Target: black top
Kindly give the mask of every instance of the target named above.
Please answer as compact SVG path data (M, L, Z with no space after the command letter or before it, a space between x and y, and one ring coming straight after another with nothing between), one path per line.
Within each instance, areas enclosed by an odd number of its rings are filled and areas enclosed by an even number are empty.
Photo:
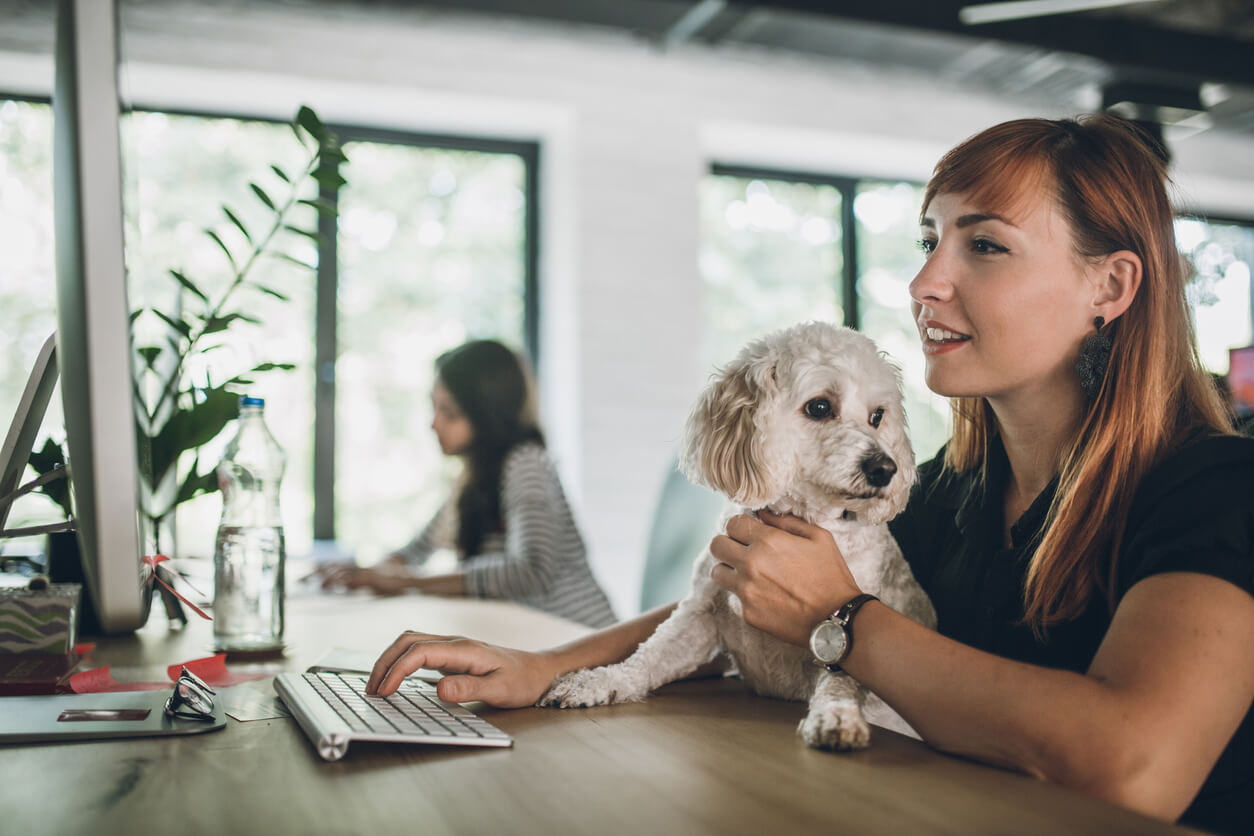
M1018 661L1084 673L1088 668L1113 618L1102 593L1095 594L1082 616L1050 628L1046 640L1037 640L1029 626L1019 623L1023 613L1023 593L1029 557L1045 531L1046 515L1058 484L1055 478L1011 527L1012 548L1003 547L1003 498L1010 470L1005 453L998 442L989 459L985 486L975 470L957 474L943 470L943 452L920 468L920 477L907 508L890 526L916 576L936 607L939 633L974 647ZM1221 577L1254 595L1254 439L1231 436L1203 438L1174 453L1143 478L1130 510L1119 562L1116 602L1138 581L1155 574L1182 570ZM1181 822L1222 833L1254 834L1254 712L1250 710Z

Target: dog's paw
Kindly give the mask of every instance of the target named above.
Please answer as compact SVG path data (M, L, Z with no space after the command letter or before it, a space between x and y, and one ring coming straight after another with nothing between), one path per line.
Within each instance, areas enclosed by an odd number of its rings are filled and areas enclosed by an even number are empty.
M839 751L851 751L868 748L870 741L870 728L856 702L848 701L831 702L812 711L799 723L798 732L806 744L814 748Z
M538 702L538 706L569 708L588 707L640 700L646 695L644 691L626 679L616 665L591 669L585 669L565 674L555 680Z

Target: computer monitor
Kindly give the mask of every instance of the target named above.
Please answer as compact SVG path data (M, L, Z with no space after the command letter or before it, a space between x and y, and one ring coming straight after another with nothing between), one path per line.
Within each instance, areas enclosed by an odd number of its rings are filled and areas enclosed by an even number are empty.
M140 582L144 575L130 322L124 258L117 8L115 0L59 0L53 102L54 130L54 229L56 248L57 323L57 361L66 430L72 502L85 583L104 633L136 630L147 618L152 590Z

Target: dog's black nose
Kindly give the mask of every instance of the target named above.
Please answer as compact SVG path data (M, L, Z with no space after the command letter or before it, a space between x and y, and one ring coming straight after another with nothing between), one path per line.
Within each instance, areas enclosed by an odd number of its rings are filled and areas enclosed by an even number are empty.
M861 461L861 468L869 484L877 488L884 487L890 483L897 470L896 466L892 459L881 452L877 452Z

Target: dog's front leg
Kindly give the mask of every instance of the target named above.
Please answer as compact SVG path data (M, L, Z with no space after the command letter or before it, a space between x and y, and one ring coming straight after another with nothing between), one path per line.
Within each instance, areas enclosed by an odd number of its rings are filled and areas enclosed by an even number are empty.
M870 741L870 729L862 711L862 692L860 684L847 674L824 671L820 674L810 701L808 715L799 723L798 732L807 745L815 748L846 751L866 748Z
M618 664L568 673L556 679L537 704L543 706L584 707L642 700L652 691L664 684L686 676L711 659L718 643L716 626L708 610L691 599L686 599L629 658Z

